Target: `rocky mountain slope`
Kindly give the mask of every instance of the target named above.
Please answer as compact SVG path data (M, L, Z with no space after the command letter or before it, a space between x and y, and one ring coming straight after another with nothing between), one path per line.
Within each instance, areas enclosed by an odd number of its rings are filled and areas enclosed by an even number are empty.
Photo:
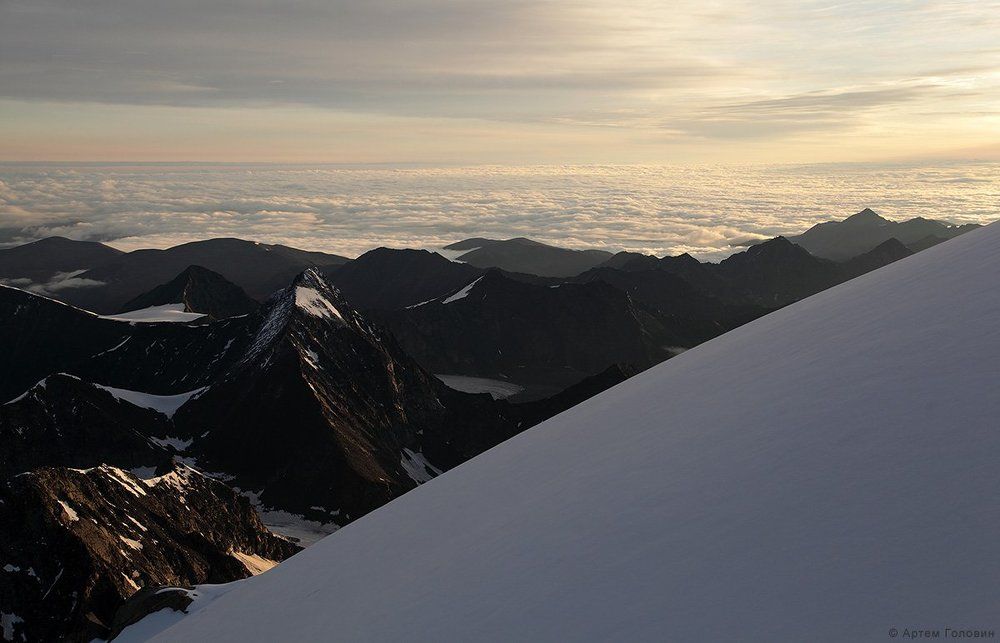
M181 408L175 419L180 436L193 440L187 451L206 467L232 475L237 486L255 491L265 504L320 518L332 516L342 525L517 432L516 426L502 417L491 398L454 392L421 368L398 347L393 339L358 314L317 271L307 271L286 289L275 295L262 310L257 333L244 357L195 400Z
M996 462L1000 454L996 366L1000 359L1000 296L995 277L1000 268L1000 224L962 236L790 306L692 349L562 413L365 517L262 576L244 581L188 618L160 622L161 633L140 640L168 641L321 640L334 631L362 640L730 640L875 640L906 627L994 629L997 600Z
M0 578L0 604L4 613L6 641L88 641L109 636L116 613L125 600L142 587L171 586L230 582L261 572L296 552L300 548L268 532L246 499L222 484L180 464L161 476L143 480L119 468L103 465L92 469L42 468L8 479L0 487Z
M362 310L391 310L403 308L433 299L457 290L481 274L482 270L471 265L447 260L438 254L422 250L376 248L342 266L326 271L329 278L352 304Z
M41 467L58 466L88 468L105 462L127 469L161 469L170 464L171 450L163 447L171 433L172 425L164 414L123 401L108 389L96 386L71 375L58 374L47 377L16 399L0 405L0 445L4 451L0 462L0 480Z
M378 316L410 355L431 372L508 379L526 387L529 397L548 396L617 362L627 362L643 368L670 356L668 348L689 341L632 302L627 294L602 281L542 286L517 281L491 270L446 297Z
M8 358L0 369L0 400L10 400L50 374L64 372L119 388L158 394L179 394L204 386L242 355L253 336L254 320L249 317L223 320L209 325L133 323L104 318L68 305L13 288L0 286L0 349Z

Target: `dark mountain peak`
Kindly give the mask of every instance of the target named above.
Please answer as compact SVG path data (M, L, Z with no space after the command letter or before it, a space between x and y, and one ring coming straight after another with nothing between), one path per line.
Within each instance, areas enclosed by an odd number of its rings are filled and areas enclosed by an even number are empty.
M313 329L320 327L326 328L344 326L350 320L354 320L357 314L346 302L338 290L316 269L308 269L295 277L291 285L276 293L262 307L262 319L256 335L242 363L250 361L257 356L270 350L284 339L292 325L304 325Z
M744 253L739 253L730 257L730 259L741 256L750 257L761 259L774 259L801 258L811 256L808 251L782 236L777 237L749 247Z
M500 268L513 273L522 273L547 277L567 277L574 276L605 262L612 258L612 254L602 250L580 250L556 247L522 237L500 241L485 240L467 240L448 246L448 249L467 250L457 260L481 268ZM473 242L483 242L479 246Z
M436 253L423 250L378 248L362 255L356 259L330 272L330 279L352 304L363 310L392 310L427 302L446 295L463 286L481 273L482 269L469 265L451 261Z
M19 246L14 247L29 249L36 251L49 249L54 250L60 249L85 250L95 250L109 256L113 256L123 254L121 251L96 241L84 241L71 239L60 236L50 236Z
M866 207L865 209L845 219L842 223L851 225L870 224L884 225L892 222L884 218L871 209Z
M660 261L661 264L667 265L667 264L678 267L686 267L688 268L702 265L700 261L685 251L684 253L675 256L663 257Z
M883 242L874 248L871 252L875 253L890 254L894 254L902 256L908 256L914 253L895 237L894 237Z
M908 257L915 252L895 238L890 238L869 251L859 255L841 264L846 277L852 278L879 268L893 262Z
M214 319L218 319L245 314L255 310L259 305L240 288L212 270L196 265L190 265L174 279L132 300L123 306L121 312L126 312L170 304L183 304L185 312L203 313Z
M326 317L326 314L321 314L317 311L309 310L309 306L305 302L301 290L316 291L326 302L319 302L329 313L339 317L342 316L330 310L326 304L341 304L345 307L349 307L338 289L319 269L309 268L299 274L293 281L291 287L296 293L296 303L311 313L320 316Z
M378 247L363 254L340 268L341 271L356 270L369 266L390 270L397 266L406 267L423 268L427 266L441 266L444 262L453 263L438 253L423 249L400 249L384 247Z

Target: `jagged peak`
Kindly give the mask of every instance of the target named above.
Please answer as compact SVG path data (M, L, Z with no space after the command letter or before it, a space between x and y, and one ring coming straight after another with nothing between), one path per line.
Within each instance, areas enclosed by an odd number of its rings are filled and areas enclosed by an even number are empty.
M333 284L317 268L310 268L299 274L288 287L276 293L263 307L263 317L256 336L242 361L244 363L263 353L281 337L292 323L299 329L312 327L313 323L328 324L339 327L349 327L377 340L377 334L365 318L352 307Z

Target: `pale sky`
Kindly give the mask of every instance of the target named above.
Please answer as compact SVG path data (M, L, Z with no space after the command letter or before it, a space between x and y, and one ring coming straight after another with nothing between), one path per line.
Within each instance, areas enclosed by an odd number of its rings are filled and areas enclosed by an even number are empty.
M0 0L0 161L212 161L471 164L600 163L767 163L1000 158L1000 0L956 1L674 0L670 2L583 0Z

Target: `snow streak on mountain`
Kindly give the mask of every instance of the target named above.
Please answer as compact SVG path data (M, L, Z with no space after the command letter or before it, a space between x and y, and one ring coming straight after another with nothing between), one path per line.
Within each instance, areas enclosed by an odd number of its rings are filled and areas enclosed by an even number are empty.
M1000 227L993 224L809 298L694 348L529 430L362 518L264 575L249 579L159 634L160 641L344 640L883 640L893 627L996 627L1000 562L997 552L1000 439L1000 398L996 390L1000 359Z

